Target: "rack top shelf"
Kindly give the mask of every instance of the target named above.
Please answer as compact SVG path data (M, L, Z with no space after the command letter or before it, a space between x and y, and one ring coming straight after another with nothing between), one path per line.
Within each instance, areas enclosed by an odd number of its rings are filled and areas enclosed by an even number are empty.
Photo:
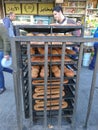
M84 26L57 26L43 25L39 26L41 25L17 25L15 26L16 32L17 33L18 31L18 34L20 29L28 32L32 32L47 33L63 33L75 31L81 29L82 31L83 27Z

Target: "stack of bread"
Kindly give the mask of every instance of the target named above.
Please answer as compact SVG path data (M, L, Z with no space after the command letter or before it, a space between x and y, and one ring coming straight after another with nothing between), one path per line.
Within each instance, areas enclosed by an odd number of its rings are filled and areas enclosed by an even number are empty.
M60 86L47 86L47 110L58 110L59 108L59 102L60 90ZM44 90L44 86L36 86L35 89L35 93L34 91L33 98L35 99L35 103L34 108L36 111L40 111L44 110L44 92L45 94ZM66 101L62 100L62 108L66 108L68 105L68 103ZM62 87L62 97L65 96L64 87Z
M48 72L47 75L48 76L47 81L47 88L46 88L44 79L45 75L45 66L43 65L45 61L45 45L44 47L45 42L40 41L38 42L31 42L29 43L38 45L39 46L35 48L37 49L32 48L33 45L31 45L30 52L31 56L32 54L31 60L32 62L36 62L38 63L37 65L33 65L31 69L31 74L32 78L36 78L38 79L33 79L32 83L34 86L34 91L32 96L35 102L34 106L34 110L39 111L43 111L45 106L45 101L44 103L45 95L46 93L47 100L46 109L49 110L59 110L59 103L60 93L61 95L62 97L62 102L61 100L62 106L60 107L64 108L66 108L68 107L68 103L64 100L66 94L66 90L65 90L63 85L61 93L60 92L61 74L61 69L59 64L56 63L60 62L59 63L61 62L61 58L62 50L61 46L57 47L54 46L54 44L58 45L58 44L62 45L62 42L48 42L49 46L48 47L48 62L53 62L53 64L49 64L47 72ZM66 48L64 53L65 53L65 58L64 60L68 62L72 61L70 57L66 55L66 54L70 55L74 55L75 53L73 50ZM65 66L64 69L64 75L68 77L72 77L75 75L73 71ZM45 36L45 34L39 33L38 34L28 33L27 36ZM56 34L54 33L52 36L64 36L64 33L60 33ZM64 80L63 84L64 84L68 83L68 79L64 79ZM71 42L66 42L66 44L74 44ZM70 34L66 34L66 36L73 36ZM51 36L49 33L47 36ZM53 43L53 47L51 46ZM51 75L51 76L49 75L50 73ZM33 55L34 54L36 55ZM40 63L42 64L39 64Z
M65 33L67 34L61 33L54 33L50 34L50 33L45 36L71 36L73 35L70 33ZM27 33L26 36L44 36L46 35L42 33L32 34L34 33ZM57 42L53 41L55 42L48 42L48 44L50 44L57 45L55 44L59 45L57 44L62 44L62 42ZM44 42L31 42L31 44L44 44ZM71 42L66 42L66 44L74 44Z

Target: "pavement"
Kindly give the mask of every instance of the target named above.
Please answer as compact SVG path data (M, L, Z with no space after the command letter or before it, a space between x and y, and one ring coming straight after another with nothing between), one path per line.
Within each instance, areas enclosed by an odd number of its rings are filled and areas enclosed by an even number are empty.
M15 103L14 88L13 77L12 75L8 73L4 73L6 86L7 90L1 95L0 96L0 130L18 130L16 115L16 107ZM90 91L92 79L93 71L88 69L87 67L83 67L81 68L80 79L79 85L78 98L77 106L76 117L76 126L75 130L84 130L83 125L84 127L85 122L85 118L86 118L88 102ZM98 95L98 76L97 74L96 87L94 91L93 101L91 109L91 112L89 117L87 130L98 130L98 99L97 101ZM35 126L37 127L30 129L33 130L42 130L44 129L40 127L42 126ZM62 130L71 130L71 128L66 126L62 127ZM23 124L25 124L26 125L24 120L23 119ZM27 130L29 130L28 125L27 126Z

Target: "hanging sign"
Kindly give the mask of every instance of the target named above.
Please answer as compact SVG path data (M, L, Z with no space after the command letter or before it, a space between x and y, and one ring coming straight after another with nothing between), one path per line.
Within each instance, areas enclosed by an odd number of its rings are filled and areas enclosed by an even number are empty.
M54 6L53 7L53 3L48 4L44 4L40 3L39 5L38 3L38 14L41 15L52 15L52 11Z
M16 14L21 14L21 8L20 4L14 3L16 4L10 3L12 4L6 3L5 6L6 14L10 14L8 13L13 12Z
M63 3L65 1L63 0L55 0L55 3Z
M35 14L36 16L37 12L37 4L30 4L32 3L29 4L25 3L27 4L22 4L22 14L33 14L34 15Z

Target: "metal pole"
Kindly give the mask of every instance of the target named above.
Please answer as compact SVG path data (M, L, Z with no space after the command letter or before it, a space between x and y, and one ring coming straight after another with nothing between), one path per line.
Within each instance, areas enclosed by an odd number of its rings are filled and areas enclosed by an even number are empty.
M29 109L30 123L30 129L33 124L33 108L32 104L33 106L32 101L32 85L31 72L31 62L30 49L30 42L28 42L27 45L27 49L28 63L28 74L29 88Z
M3 17L5 17L5 9L4 6L5 8L4 4L4 0L2 0L2 4L3 12Z
M17 53L20 48L18 47L20 47L19 43L17 43L13 40L15 39L11 39L11 46L12 54L13 68L13 72L14 86L15 97L16 109L17 121L18 129L21 130L23 129L22 114L22 104L21 93L22 95L21 90L21 84L20 86L21 82L19 77L20 77L19 59L19 54L21 53Z
M44 83L44 130L48 129L47 128L47 85L48 71L48 43L45 43L45 55L44 53L45 57L44 56L45 60L45 64L44 62L45 70Z
M76 114L77 105L78 91L79 85L80 73L82 60L83 50L83 45L84 44L80 43L80 48L78 60L78 66L77 70L78 68L77 72L76 76L77 74L76 80L75 93L75 99L73 112L72 123L72 128L74 129L75 126L76 128L76 120L75 122Z
M62 116L62 93L63 89L62 91L63 86L64 76L64 67L65 59L64 61L65 57L65 46L66 48L65 44L67 43L62 43L62 51L61 64L61 74L60 87L60 93L59 104L59 108L58 121L58 126L59 130L61 130L61 126Z
M97 72L98 68L98 50L97 48L97 53L95 65L94 72L93 73L92 82L91 86L89 100L88 107L87 111L88 110L87 112L86 119L85 123L84 128L87 128L87 126L90 114L92 105L94 92L96 83Z

